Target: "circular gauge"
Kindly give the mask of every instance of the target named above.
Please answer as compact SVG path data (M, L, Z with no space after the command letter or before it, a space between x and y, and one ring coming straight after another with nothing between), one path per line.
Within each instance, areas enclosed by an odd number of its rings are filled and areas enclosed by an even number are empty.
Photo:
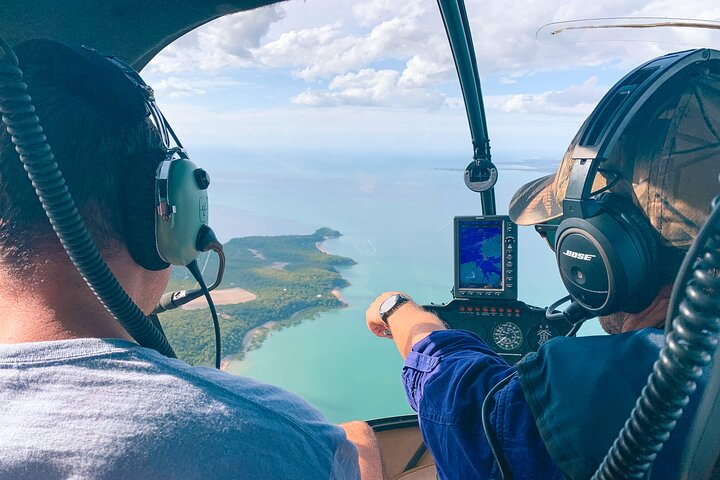
M492 332L492 336L495 343L500 349L508 351L517 349L521 346L523 339L523 335L521 330L518 325L513 322L504 322L495 326Z

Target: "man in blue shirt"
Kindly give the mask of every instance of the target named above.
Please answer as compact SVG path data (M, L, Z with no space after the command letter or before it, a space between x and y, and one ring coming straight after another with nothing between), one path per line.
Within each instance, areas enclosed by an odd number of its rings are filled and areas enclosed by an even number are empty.
M378 337L393 338L405 362L402 377L409 403L418 413L423 438L434 457L441 479L498 479L501 471L485 434L493 435L499 450L496 455L515 479L590 478L602 461L632 409L663 343L662 332L673 280L678 271L680 254L688 248L706 218L711 200L718 194L720 109L720 76L704 71L692 77L672 96L663 96L647 115L639 115L627 129L613 155L606 159L591 191L608 190L623 201L633 203L645 218L634 218L633 223L647 222L664 251L676 253L659 259L656 294L639 313L616 311L599 318L609 337L555 338L512 368L475 335L446 328L442 321L399 292L385 292L366 310L367 327ZM563 218L563 202L575 164L572 154L581 134L577 134L556 173L523 186L511 200L510 215L517 224L557 226ZM653 465L651 478L677 478L683 443L700 396L696 393ZM497 386L487 424L483 425L481 407L493 388Z

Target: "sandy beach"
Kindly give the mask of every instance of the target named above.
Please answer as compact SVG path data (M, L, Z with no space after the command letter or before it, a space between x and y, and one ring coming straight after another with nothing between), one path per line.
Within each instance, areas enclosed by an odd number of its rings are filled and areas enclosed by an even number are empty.
M336 288L331 291L331 292L338 300L346 306L348 306L348 303L344 298L341 293L340 289Z
M270 321L252 329L245 334L243 338L242 347L242 352L246 351L255 335L261 330L266 329L272 329L277 322L275 321Z
M244 335L240 352L235 353L223 357L221 363L220 370L225 371L230 364L235 361L236 357L246 352L256 334L264 329L273 329L277 321L269 321L250 330Z
M328 254L330 253L322 247L322 242L316 242L315 245L318 250L323 253Z
M215 305L227 305L243 303L254 300L258 297L253 293L238 287L232 288L213 290L211 293ZM186 304L181 307L186 310L195 310L209 307L208 306L205 297L201 297Z

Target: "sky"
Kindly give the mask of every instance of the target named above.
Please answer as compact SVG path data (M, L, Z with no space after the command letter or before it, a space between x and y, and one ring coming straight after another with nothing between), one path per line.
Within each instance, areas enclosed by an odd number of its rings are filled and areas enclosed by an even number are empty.
M256 155L307 154L330 156L343 152L361 157L387 154L436 158L441 164L459 166L472 158L469 133L457 77L437 4L430 0L295 0L221 18L192 31L162 51L143 71L146 80L155 88L159 103L185 142L200 148L236 149ZM566 30L552 36L553 22L616 17L652 17L720 20L720 6L706 0L562 0L466 0L485 102L494 162L557 162L580 125L607 90L632 68L663 53L701 46L720 45L720 30L667 28L647 30L629 29Z

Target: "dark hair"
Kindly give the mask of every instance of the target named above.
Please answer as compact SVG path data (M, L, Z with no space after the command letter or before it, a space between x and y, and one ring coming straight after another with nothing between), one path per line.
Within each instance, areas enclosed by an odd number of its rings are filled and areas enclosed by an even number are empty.
M123 208L128 199L123 192L134 192L124 184L129 171L133 170L132 179L145 178L152 184L157 163L153 158L161 159L164 151L157 130L145 119L130 119L72 91L63 85L48 85L47 79L33 78L32 70L25 78L39 118L58 165L63 174L69 189L92 237L99 249L105 249L113 239L125 244L126 232ZM8 268L26 270L31 259L42 253L42 247L51 241L58 242L3 124L0 139L0 257ZM151 197L147 208L153 208ZM146 187L138 191L148 191Z

